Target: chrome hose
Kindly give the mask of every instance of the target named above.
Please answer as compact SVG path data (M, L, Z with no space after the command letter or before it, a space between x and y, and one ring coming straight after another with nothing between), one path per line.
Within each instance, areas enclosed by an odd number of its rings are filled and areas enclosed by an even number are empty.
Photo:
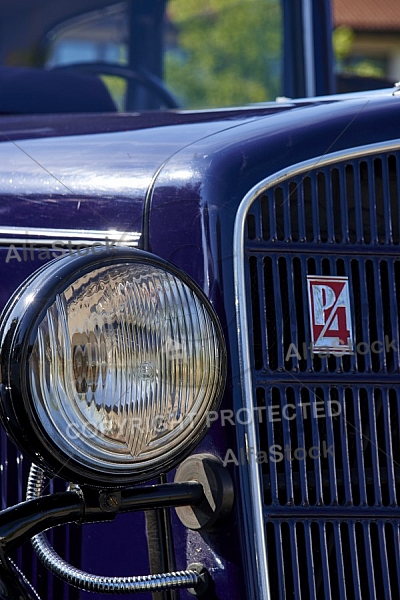
M199 572L190 569L183 571L142 576L122 577L104 577L88 573L72 566L59 556L52 547L44 533L39 533L31 539L33 548L41 561L53 574L69 584L86 591L102 593L112 593L116 594L161 591L176 588L196 588L202 580ZM30 500L39 497L42 493L44 481L44 473L38 466L32 465L30 471L28 481L26 499Z

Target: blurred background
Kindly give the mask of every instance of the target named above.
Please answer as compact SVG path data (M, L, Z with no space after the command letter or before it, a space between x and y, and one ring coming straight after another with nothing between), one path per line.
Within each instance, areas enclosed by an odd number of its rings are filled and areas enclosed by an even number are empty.
M148 81L144 82L144 89L138 91L138 70L142 78L153 79L154 85L161 82L182 108L220 107L265 102L282 95L297 97L309 95L302 87L287 83L290 69L292 78L306 67L296 63L301 41L288 42L287 35L297 35L303 14L296 8L301 4L290 0L127 0L71 0L67 3L51 0L2 0L0 8L0 65L32 67L59 68L74 64L99 75L107 86L119 110L147 107L159 108L162 103L149 99ZM332 69L329 57L325 59L335 78L335 83L317 87L322 75L316 76L315 93L367 89L392 86L400 77L400 0L381 0L378 5L375 0L333 0L331 5L320 0L312 5L329 7L329 28L321 30L333 35L326 43L333 44L335 65ZM93 65L112 65L135 71L134 75L105 69L96 69ZM288 69L288 52L294 55Z

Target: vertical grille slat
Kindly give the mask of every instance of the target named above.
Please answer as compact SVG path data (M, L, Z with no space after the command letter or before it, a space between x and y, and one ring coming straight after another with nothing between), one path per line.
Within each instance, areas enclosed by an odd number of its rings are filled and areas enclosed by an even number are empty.
M278 220L276 215L274 194L270 193L262 199L265 201L261 200L262 218L263 240L269 240L274 241L278 239L278 234L277 230Z
M368 208L369 220L368 227L370 234L371 243L375 245L379 244L378 231L378 225L376 217L375 190L375 179L373 169L372 159L370 158L366 160L367 166L367 174L368 194L369 204Z
M289 526L289 530L290 534L289 541L292 557L292 568L291 573L293 589L293 593L294 597L301 597L300 573L299 556L299 546L297 541L298 537L296 524L290 522Z
M390 195L391 207L392 229L392 244L400 237L400 222L399 199L400 166L398 158L394 155L390 155L388 160L389 162L388 166L389 170L389 177Z
M395 563L390 572L392 584L393 597L398 597L400 594L400 529L395 524L389 523L386 526L386 531L389 531L393 538L393 543L389 548L393 551L388 555L392 557L395 556Z
M349 439L350 435L349 429L350 425L347 420L347 403L345 400L345 391L342 387L338 389L338 394L340 409L340 413L343 417L340 421L339 434L341 441L341 454L343 474L343 485L344 493L343 504L348 505L354 504L353 503L352 483L350 457L350 446ZM350 433L354 435L354 430Z
M261 318L261 314L267 314L267 310L265 294L261 294L261 299L258 295L254 296L259 299L259 302L253 302L252 307L252 321L254 325L254 342L255 364L256 369L261 369L263 361L261 358L267 356L267 348L272 342L269 337L268 327L266 331L266 335L262 335ZM259 282L262 278L261 265L261 261L253 257L250 260L250 270L248 280L248 285L254 286L255 290L260 289ZM267 368L273 368L273 365L268 362Z
M341 192L339 171L336 167L330 171L330 183L331 199L334 222L335 234L333 242L340 243L345 241L345 237L343 234L343 216L346 212L346 208L344 195ZM340 210L338 210L338 197L340 205Z
M267 438L270 442L273 448L278 441L275 438L275 434L272 419L269 417L271 409L273 406L273 396L272 389L270 388L265 391L266 420ZM270 504L279 503L280 492L279 488L278 473L277 469L271 469L267 469L270 488ZM261 433L260 440L265 440ZM264 442L263 446L267 446L267 442ZM267 462L268 466L270 466L271 462Z
M298 241L305 240L309 234L309 224L307 221L305 211L305 204L303 192L303 187L294 182L288 184L287 193L287 200L290 204L290 210L293 215L293 219L291 231L291 240L296 242Z
M291 422L287 419L281 419L281 427L283 440L283 444L282 448L285 453L287 449L292 447ZM286 503L290 504L294 503L294 493L293 474L293 470L284 468L286 487ZM286 396L287 395L281 395L281 401L280 410L282 410ZM281 462L285 462L285 455Z
M360 524L362 527L364 551L365 553L366 568L366 572L368 583L369 596L371 600L377 600L375 579L374 572L374 565L372 553L372 546L370 532L370 522L363 522Z
M346 579L352 586L351 590L352 594L350 592L349 595L350 599L353 595L355 600L361 600L361 585L360 574L358 566L359 565L357 544L356 540L355 525L354 521L350 520L346 524L349 530L349 534L348 538L349 544L348 550L349 549L351 569L351 578L347 577Z
M377 549L379 553L380 559L383 565L388 564L388 558L387 549L385 536L384 523L376 524L378 532L379 546L379 550ZM382 579L384 595L385 600L391 600L392 597L389 574L387 570L381 568L380 571L382 574Z
M286 322L287 316L283 314L282 306L280 300L280 285L279 262L279 258L272 256L272 279L275 292L275 312L276 320L275 324L276 330L276 350L278 365L284 365L284 329Z
M315 494L316 492L315 503L320 505L324 504L324 494L323 475L322 471L321 460L319 456L318 458L314 460ZM318 426L318 421L314 419L310 420L312 432L312 447L321 448L321 443L320 434ZM308 389L307 391L307 398L308 396ZM304 393L302 397L304 397Z
M386 217L385 210L387 206L387 199L383 198L382 179L382 160L377 157L374 161L373 175L374 177L374 195L376 215L376 220L378 232L378 241L382 244L388 244L388 232L385 226L386 222ZM382 203L378 207L377 198L382 198Z
M299 480L301 492L301 500L302 504L309 505L308 489L308 485L307 468L306 460L301 460L303 461L299 461ZM305 432L304 421L300 419L296 419L297 435L297 442L299 448L305 448L306 446ZM293 402L291 398L291 403L293 406Z
M258 368L262 368L262 357L267 355L267 349L270 345L275 343L275 340L271 339L270 341L267 330L267 335L263 336L260 331L260 339L259 343L261 346L261 356L259 362ZM257 280L262 282L263 278L263 264L261 259L257 259L256 265L257 271ZM258 308L263 312L260 314L267 314L266 294L264 292L261 296L261 306ZM259 322L260 315L258 314L257 322ZM272 364L268 366L272 369Z
M265 515L271 509L273 516L266 518L267 535L274 543L268 547L272 569L271 600L364 600L399 597L400 589L400 289L400 151L389 151L319 165L269 187L251 205L257 236L244 240L246 257L252 271L252 296L248 300L262 333L260 341L249 331L249 346L256 365L252 375L259 408L266 407L266 421L258 424L260 450L265 458L262 465ZM354 341L353 353L345 356L312 352L306 275L348 277Z
M375 305L376 317L375 321L376 325L376 332L375 339L385 340L385 332L384 315L385 309L382 294L376 292L375 297ZM384 291L383 289L381 276L382 266L386 261L379 261L374 270L373 264L372 267L374 282L374 290L380 290ZM378 372L385 368L382 359L384 354L371 353L372 359L372 367L374 371ZM387 306L388 303L386 295L385 302Z
M374 504L379 506L382 505L381 483L380 478L380 474L378 450L379 448L378 444L376 420L377 416L376 395L376 391L368 390L368 396L367 398L369 415L370 433L371 465L374 483Z
M370 315L371 309L370 304L365 301L361 303L362 319L362 338L359 342L360 346L363 342L366 346L362 348L368 347L369 348L372 341L370 338ZM370 261L360 260L362 267L360 281L360 294L361 298L367 299L370 291L369 287L370 283L368 280L367 269L367 263ZM362 351L357 353L357 366L359 371L371 372L371 357L370 353L365 353L364 348ZM372 321L373 323L373 316Z
M341 229L341 233L340 237L342 243L346 244L350 242L348 216L347 198L345 193L346 187L345 170L335 168L333 172L335 176L334 180L334 184L335 184L333 188L340 199L341 206L340 215ZM337 205L337 198L336 203Z
M320 543L322 560L321 561L323 584L325 593L323 597L327 600L332 600L332 592L331 587L332 581L329 572L328 568L329 562L329 547L327 539L326 523L322 523L320 526Z
M288 242L291 238L291 209L290 194L287 183L280 187L280 192L279 201L282 207L284 222L284 240ZM295 196L297 190L294 190Z
M381 291L381 295L378 299L380 313L382 317L381 327L382 327L381 339L386 339L393 340L391 317L395 318L395 311L393 311L393 302L391 298L394 288L389 288L389 270L392 274L393 267L389 268L388 261L381 261L379 272L379 283ZM381 356L382 364L383 369L391 369L393 364L393 350L389 350L387 357L386 355ZM382 298L386 300L385 304L383 303Z
M348 224L346 228L347 229L348 237L351 243L355 243L358 239L359 235L357 218L355 190L354 172L354 168L352 164L348 164L342 172L342 185L345 185L345 195L347 207L347 212Z
M391 213L392 206L390 194L390 190L389 165L388 166L389 157L386 157L383 159L385 163L382 169L382 193L384 205L385 231L386 232L385 241L386 244L393 244L393 236L392 225L393 219Z
M326 176L325 172L319 172L318 177L324 189L324 197L326 209L326 224L327 228L326 241L331 244L335 242L335 225L333 209L332 189L330 184L330 180Z
M290 270L288 274L287 281L287 291L289 311L288 317L290 320L290 328L289 345L293 342L298 349L300 345L299 343L297 322L295 289L294 266L292 262L287 266ZM299 367L299 362L300 359L297 353L293 358L293 363L292 368L298 371Z
M364 423L361 416L362 413L360 405L362 401L358 389L355 401L355 429L354 433L356 450L357 462L358 485L360 502L360 506L367 506L368 502L367 495L366 474L365 470L364 451Z
M276 220L276 224L277 240L282 241L286 240L290 225L288 217L288 211L285 210L286 206L285 205L283 192L282 187L277 187L275 191L275 202Z
M338 580L338 586L339 590L340 598L347 599L347 594L345 584L345 572L344 567L343 552L342 539L340 533L340 522L333 522L334 536L334 547L336 555L337 576Z
M361 176L360 169L357 165L353 167L354 177L355 214L356 226L356 242L359 243L365 242L364 241L363 212L362 201Z
M389 501L389 506L395 506L397 503L397 498L395 480L395 457L392 461L390 457L394 456L393 451L392 428L396 426L395 421L393 417L389 394L386 392L382 407L383 413L384 442L386 465L388 476L388 485L387 485Z
M331 419L324 419L325 423L326 431L326 446L331 449L330 453L327 453L327 463L326 467L328 471L329 475L330 504L336 504L339 502L337 484L337 475L335 461L334 457L335 455L335 442L333 432L333 425ZM324 407L326 406L325 402L325 398L321 394L322 388L321 389L320 395L315 394L316 398L320 398L324 400ZM318 414L317 412L316 418L318 418Z
M306 561L306 573L303 575L307 577L309 596L310 600L317 600L317 595L315 577L316 568L315 567L315 552L314 550L310 522L305 520L303 523L305 531L304 530L305 546L306 552L304 558Z

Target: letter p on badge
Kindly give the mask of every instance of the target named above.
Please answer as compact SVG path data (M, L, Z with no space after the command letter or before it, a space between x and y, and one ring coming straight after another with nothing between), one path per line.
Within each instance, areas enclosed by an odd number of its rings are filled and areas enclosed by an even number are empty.
M353 353L353 344L351 314L348 277L334 276L307 276L307 281L312 343L313 351L320 352L335 353L339 355Z

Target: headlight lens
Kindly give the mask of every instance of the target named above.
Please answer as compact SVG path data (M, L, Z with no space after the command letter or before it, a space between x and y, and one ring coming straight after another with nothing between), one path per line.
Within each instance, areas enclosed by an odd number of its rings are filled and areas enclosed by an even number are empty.
M217 407L224 386L225 372L225 350L220 328L214 312L201 292L193 282L170 265L139 251L121 250L106 261L88 257L59 259L33 277L6 316L8 323L3 329L4 339L12 334L12 344L2 344L2 386L3 406L13 406L12 433L16 438L15 420L30 440L26 424L31 421L35 434L33 447L44 458L50 470L77 473L78 479L115 483L142 481L173 467L198 443L205 430L207 412ZM17 372L26 385L21 388L13 375ZM8 357L4 356L4 346L11 348ZM54 280L58 281L57 289L50 291ZM69 272L64 274L67 259ZM17 410L16 401L24 407ZM15 363L18 354L18 370Z

